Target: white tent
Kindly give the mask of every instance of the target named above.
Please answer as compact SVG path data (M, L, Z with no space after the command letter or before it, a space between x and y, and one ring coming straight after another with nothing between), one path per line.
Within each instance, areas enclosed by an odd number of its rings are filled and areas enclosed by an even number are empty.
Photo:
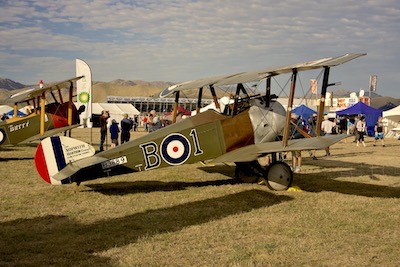
M13 113L13 108L7 105L0 105L0 115L7 113L9 113L8 116L11 117L12 117L12 113L11 115L10 112ZM18 116L25 116L26 114L26 107L22 108L21 107L18 111Z
M109 124L114 118L119 124L123 117L124 114L128 114L128 117L132 117L132 119L135 115L139 115L141 113L131 104L127 103L123 104L119 103L92 103L92 114L99 115L101 115L102 111L105 110L109 111L110 117ZM78 103L74 103L77 107L77 109L79 104Z
M400 132L400 104L399 106L383 112L384 124L385 122L387 137L389 137L398 136Z
M222 96L218 101L220 106L221 111L225 111L224 110L226 105L235 103L233 99L228 99L230 98L226 96ZM207 110L212 109L217 111L220 112L220 110L217 109L214 102L200 109L200 113L201 113ZM193 116L197 114L196 110L192 110L194 111L191 111L191 115Z

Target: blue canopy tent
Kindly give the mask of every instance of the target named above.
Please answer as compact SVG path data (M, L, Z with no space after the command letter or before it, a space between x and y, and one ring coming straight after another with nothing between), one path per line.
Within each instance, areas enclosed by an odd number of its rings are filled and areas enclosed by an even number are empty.
M318 113L312 109L308 107L303 104L299 106L292 110L292 113L294 113L299 116L304 120L306 121L313 115L311 114Z
M374 126L377 121L379 116L382 116L382 111L378 109L376 109L367 105L362 102L359 102L354 105L349 107L349 108L341 110L336 112L336 115L362 115L366 117L367 131L369 136L373 136L374 134Z
M17 110L17 115L18 117L23 116L27 115L19 110ZM10 111L6 113L9 117L12 117L14 114L14 110L10 110Z

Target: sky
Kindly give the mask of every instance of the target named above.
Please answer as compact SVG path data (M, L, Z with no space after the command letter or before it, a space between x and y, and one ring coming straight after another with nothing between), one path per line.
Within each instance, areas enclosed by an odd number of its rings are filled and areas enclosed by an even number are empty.
M330 82L341 82L340 86L329 87L328 91L343 89L358 92L362 89L368 92L370 75L378 75L377 94L400 98L400 76L397 72L400 66L400 0L372 1L346 0L327 1L297 0L212 0L208 1L186 0L159 1L153 0L136 1L132 0L112 1L103 0L85 1L74 0L64 1L52 1L48 0L26 1L0 0L0 76L25 84L37 84L40 79L50 82L64 80L75 76L75 59L80 58L91 66L93 81L107 82L117 79L180 82L207 77L281 66L350 53L367 53L367 55L331 69ZM300 74L298 79L305 89L310 80L319 77L319 70ZM276 80L275 89L286 82Z

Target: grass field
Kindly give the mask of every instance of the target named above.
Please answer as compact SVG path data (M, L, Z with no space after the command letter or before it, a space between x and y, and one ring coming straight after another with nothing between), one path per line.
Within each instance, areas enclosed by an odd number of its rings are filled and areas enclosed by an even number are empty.
M302 192L274 192L261 185L234 183L234 166L204 166L200 164L186 165L101 179L84 183L76 190L75 185L51 186L41 180L34 167L34 147L0 148L1 197L0 218L0 266L46 266L50 265L63 266L399 266L400 234L400 141L388 138L386 147L372 146L372 138L367 138L367 147L356 147L350 138L347 143L339 143L330 148L332 157L324 157L324 151L317 151L318 161L313 161L305 152L301 174L295 174L294 184L301 188ZM72 136L89 142L90 138L90 129L75 129ZM93 129L92 140L99 140L98 129ZM144 133L134 133L135 138Z

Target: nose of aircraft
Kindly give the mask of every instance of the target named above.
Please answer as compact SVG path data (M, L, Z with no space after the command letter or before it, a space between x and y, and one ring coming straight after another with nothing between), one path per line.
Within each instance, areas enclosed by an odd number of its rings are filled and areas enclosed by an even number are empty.
M271 101L270 108L267 108L256 100L257 102L251 108L249 114L252 124L254 131L254 139L255 143L259 143L275 141L276 137L281 134L284 128L286 112L284 108L279 102L275 101Z

